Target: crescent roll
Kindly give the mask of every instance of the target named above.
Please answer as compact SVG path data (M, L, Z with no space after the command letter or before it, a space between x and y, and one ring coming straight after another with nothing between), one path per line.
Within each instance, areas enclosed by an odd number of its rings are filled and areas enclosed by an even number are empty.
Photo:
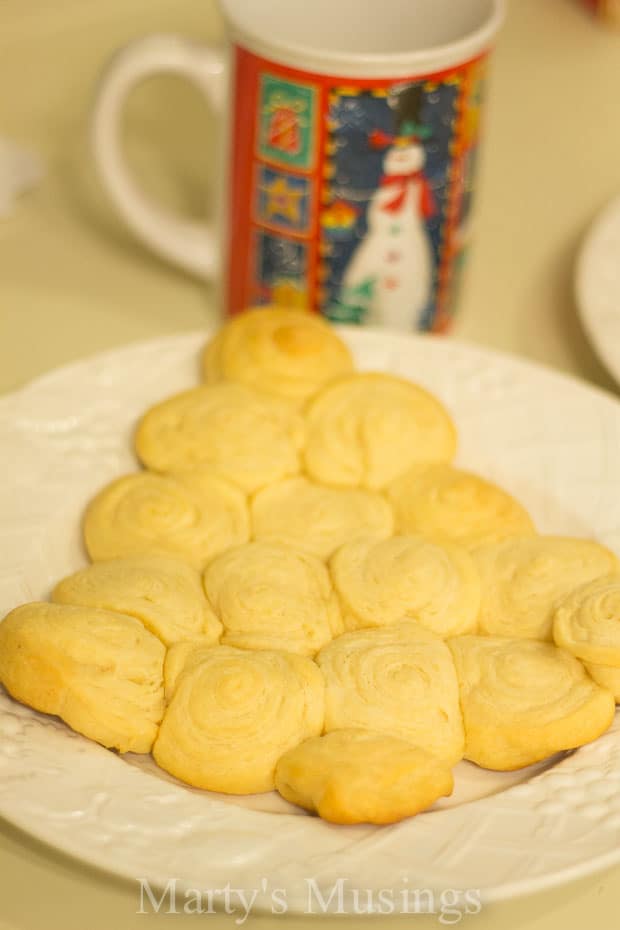
M282 756L276 767L275 781L278 792L287 800L319 815L322 819L339 824L373 823L378 824L394 823L428 808L440 797L451 794L454 781L449 768L429 753L403 740L381 733L360 729L343 729L308 739Z
M354 366L351 354L334 329L317 314L306 311L269 307L252 308L228 322L207 345L203 359L204 378L206 382L234 381L301 405L324 384L336 376L352 371Z
M164 711L163 679L164 645L134 618L106 610L35 602L21 606L9 613L0 625L0 680L12 697L38 711L59 716L75 731L105 746L122 752L149 753Z
M99 561L137 556L166 556L184 560L201 571L211 558L230 547L246 542L249 537L249 518L246 500L241 490L219 477L202 473L193 473L175 477L140 472L119 478L107 486L93 499L86 511L83 528L86 547L92 561Z
M57 603L102 608L135 617L152 633L166 645L182 640L200 637L211 643L216 643L222 631L222 625L208 604L203 589L200 573L190 565L166 557L146 556L95 563L58 582L52 594L52 600Z
M343 545L330 559L330 568L335 588L340 598L345 625L349 629L382 626L406 619L418 621L421 625L443 637L476 631L480 601L480 582L473 560L466 550L450 543L438 545L421 536L395 536L386 540L360 540Z
M326 566L317 557L276 544L253 542L228 551L211 562L204 574L204 586L211 608L224 626L222 643L247 649L278 649L312 656L343 629L339 606Z
M579 661L567 652L551 644L532 640L494 637L464 636L449 641L458 677L465 730L465 758L485 768L503 771L525 767L561 751L576 748L595 739L608 729L613 719L615 707L612 694L599 686L590 678Z
M158 472L175 473L196 469L203 469L228 479L250 494L265 485L300 472L300 452L304 437L303 420L290 406L268 395L258 393L240 384L224 383L192 389L170 398L150 409L141 420L135 436L136 453L146 467Z
M552 613L557 602L574 588L617 568L618 560L610 550L591 540L546 536L527 536L510 538L475 550L474 557L482 583L482 600L480 616L480 632L489 635L531 638L552 641Z
M249 794L273 790L276 763L285 752L305 739L321 733L324 719L324 681L318 668L309 658L285 652L245 651L227 646L199 647L196 653L186 650L185 663L181 670L176 669L176 678L153 750L153 756L160 767L181 780L196 787L232 794Z
M447 464L417 465L389 485L387 492L395 512L397 532L428 535L439 540L451 540L471 549L515 535L532 535L536 532L531 518L522 505L501 488L474 474Z
M456 430L446 410L434 396L410 381L385 373L354 373L331 382L314 397L307 408L307 443L305 451L305 468L310 477L324 483L339 486L362 486L379 490L415 464L452 461L456 450Z
M620 703L620 667L595 663L585 662L584 660L583 665L590 676L597 684L611 692L617 705Z
M390 626L347 633L335 639L318 653L316 660L326 679L325 731L353 728L369 729L410 742L431 753L450 767L463 758L464 738L456 674L449 649L440 638L414 622L403 622Z
M276 543L305 551L323 559L329 558L335 550L349 540L367 536L382 538L389 536L393 529L393 513L386 499L380 494L362 489L339 489L322 486L301 477L280 482L258 492L251 502L251 515L254 538L266 542Z
M554 614L553 631L555 642L583 661L591 677L602 686L612 691L616 701L620 703L620 572L604 576L580 586L559 603Z

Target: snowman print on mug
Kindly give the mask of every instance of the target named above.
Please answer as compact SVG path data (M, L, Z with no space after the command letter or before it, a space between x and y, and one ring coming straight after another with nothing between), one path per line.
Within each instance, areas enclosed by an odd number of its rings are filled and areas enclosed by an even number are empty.
M418 81L368 83L363 86L326 81L315 88L272 76L263 80L258 162L253 174L254 227L248 254L236 247L232 254L239 273L230 279L239 283L235 307L255 303L310 307L337 322L375 325L402 329L443 330L449 325L468 239L473 171L478 137L476 96L482 73L474 63L465 69ZM286 115L287 138L273 131L279 129ZM245 269L250 273L249 287L242 294ZM289 131L296 118L296 133Z
M368 231L355 252L346 270L343 283L344 293L368 293L369 297L365 319L367 323L407 329L420 318L430 299L433 285L433 252L426 224L427 219L435 214L437 208L432 190L424 173L425 151L422 142L429 132L426 128L411 121L405 121L396 137L379 131L372 133L369 139L370 146L385 149L382 178L368 208Z
M426 170L427 154L426 146L431 143L433 130L421 120L424 98L422 85L409 84L392 88L383 105L388 112L392 129L376 128L366 131L356 153L360 163L366 163L365 172L372 184L362 222L357 224L355 242L341 272L341 283L328 314L337 319L356 319L367 324L406 329L420 326L433 301L436 276L436 256L428 223L438 216L439 206ZM350 202L358 195L354 185L343 186L342 195ZM360 103L367 115L369 103L366 99ZM346 166L341 173L346 178Z

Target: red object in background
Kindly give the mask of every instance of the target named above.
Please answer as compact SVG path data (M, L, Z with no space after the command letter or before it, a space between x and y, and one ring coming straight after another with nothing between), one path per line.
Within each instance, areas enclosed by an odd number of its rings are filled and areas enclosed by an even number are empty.
M609 24L620 25L620 0L581 0L582 4L586 6L595 16Z

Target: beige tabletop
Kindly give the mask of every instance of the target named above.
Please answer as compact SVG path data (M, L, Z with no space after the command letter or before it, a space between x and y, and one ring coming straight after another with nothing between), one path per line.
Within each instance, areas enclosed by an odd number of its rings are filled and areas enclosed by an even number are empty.
M47 159L47 177L35 191L22 199L11 217L0 221L0 391L15 388L43 371L99 350L169 332L200 328L213 318L209 288L161 263L132 239L109 206L94 177L86 139L86 120L95 77L113 48L146 31L178 31L202 39L218 39L222 25L210 0L28 0L1 0L0 11L0 133L32 146ZM478 235L470 262L456 335L538 360L613 390L613 384L588 347L577 318L572 289L573 264L579 243L594 215L620 188L620 124L616 91L620 86L620 36L592 22L573 0L514 0L494 61L478 207ZM0 930L59 930L175 926L187 916L139 915L136 888L72 861L0 822ZM212 136L218 129L196 92L174 80L156 79L138 90L129 105L126 148L146 187L171 206L200 217L214 185ZM468 921L480 929L615 930L620 899L619 869L521 900L490 906ZM234 925L230 918L203 917L211 926ZM418 927L440 926L435 916L416 920ZM343 925L342 919L322 919L324 928ZM302 919L285 918L281 926L300 927ZM273 925L274 919L256 918L251 926Z

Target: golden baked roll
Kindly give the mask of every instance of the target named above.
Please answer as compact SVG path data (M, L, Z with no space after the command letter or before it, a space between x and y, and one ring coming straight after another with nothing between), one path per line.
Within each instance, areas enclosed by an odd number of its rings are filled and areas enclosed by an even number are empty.
M252 308L233 319L222 328L206 347L203 360L205 382L236 381L279 397L301 404L325 383L337 376L353 370L353 360L350 352L331 326L317 314L306 311L269 307Z
M606 665L584 661L583 665L590 676L597 684L611 692L617 705L620 702L620 667Z
M456 674L449 649L439 637L414 622L403 622L390 626L347 633L335 639L318 653L316 660L326 679L325 731L353 728L369 729L408 741L435 755L450 767L463 757L464 738Z
M304 426L300 415L276 398L252 390L240 384L224 383L192 389L165 400L152 408L142 418L135 435L136 453L145 466L157 472L174 473L202 469L229 479L249 493L280 479L297 474L300 470L300 452L304 439Z
M379 490L416 463L451 462L456 450L456 430L446 410L435 397L414 383L389 374L364 372L348 375L331 382L314 397L307 408L307 442L304 456L306 472L315 480L337 486L362 486Z
M204 587L211 607L223 625L222 643L247 649L276 649L312 656L343 629L339 606L326 565L315 556L276 544L253 542L230 550L216 558L207 568L204 575Z
M553 631L555 642L583 661L588 671L595 681L612 691L616 700L620 700L620 573L612 573L578 587L558 604L554 614Z
M554 607L559 600L577 586L614 570L619 562L610 550L591 540L549 536L527 536L511 538L475 549L474 557L482 582L482 601L480 615L480 632L489 635L552 640L552 620Z
M314 812L327 821L340 824L372 823L377 824L394 823L428 808L440 797L452 794L453 778L449 767L426 751L403 740L381 733L360 729L343 729L308 739L282 756L277 765L275 778L276 788L286 800Z
M348 540L364 537L386 538L393 531L393 512L386 499L378 493L360 489L339 489L322 486L302 477L298 477L279 482L258 492L251 501L251 519L254 539L280 544L305 551L325 559Z
M335 588L340 598L344 622L347 629L384 626L403 620L414 620L442 637L476 631L480 601L480 582L472 557L465 549L447 542L439 545L421 536L395 536L385 540L360 540L345 544L330 559L330 569Z
M102 608L135 617L167 646L180 640L200 637L212 643L217 642L222 631L221 624L207 602L203 589L200 573L190 565L177 560L159 556L145 556L94 563L59 582L52 592L52 600L57 603Z
M179 641L173 644L167 649L164 665L164 688L165 702L169 703L173 695L182 672L189 672L193 668L200 664L205 653L209 656L214 644L205 643L195 639Z
M140 472L119 478L104 488L88 506L83 525L86 548L93 561L149 555L166 556L184 560L201 571L211 558L230 547L246 542L249 537L249 516L245 497L239 488L219 477L200 473L193 473L175 477Z
M513 770L530 765L561 751L576 748L597 738L610 726L614 716L614 699L610 692L598 686L587 674L580 662L567 652L549 643L522 639L476 636L462 636L449 641L457 671L465 730L465 758L483 767L495 770Z
M441 540L451 540L469 548L498 541L509 536L535 534L535 528L529 515L520 503L499 487L476 475L447 464L417 465L389 485L387 492L395 512L397 531L401 533L422 534Z
M35 602L16 608L0 624L0 681L12 697L38 711L59 716L74 730L106 747L125 752L148 753L155 738L164 707L163 680L164 645L134 618L106 610Z
M285 652L245 651L226 646L199 647L195 653L186 649L185 663L169 687L170 698L153 749L153 755L159 766L176 777L196 787L233 794L249 794L273 790L276 762L285 752L308 737L321 734L324 717L324 681L318 668L310 658Z

